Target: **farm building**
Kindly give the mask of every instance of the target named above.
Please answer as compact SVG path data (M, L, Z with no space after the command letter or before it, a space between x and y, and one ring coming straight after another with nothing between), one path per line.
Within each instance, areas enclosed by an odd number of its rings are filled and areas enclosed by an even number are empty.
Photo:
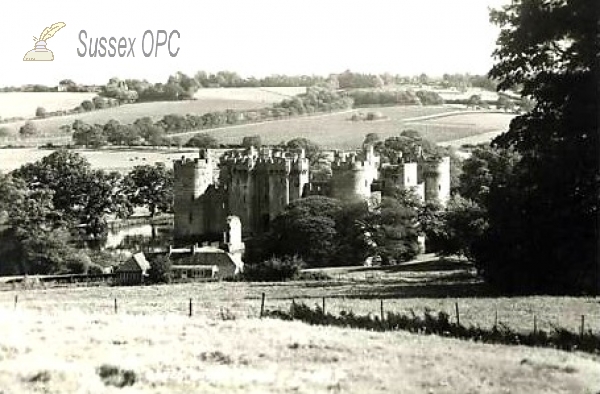
M140 252L135 254L128 260L117 268L115 274L115 280L118 285L138 285L143 283L149 269L150 269L150 265L144 254Z
M190 251L186 253L173 253L169 256L172 262L172 272L174 280L197 279L219 279L231 277L241 272L242 268L241 261L237 261L233 255L217 247L211 246L205 246L203 247L195 247Z

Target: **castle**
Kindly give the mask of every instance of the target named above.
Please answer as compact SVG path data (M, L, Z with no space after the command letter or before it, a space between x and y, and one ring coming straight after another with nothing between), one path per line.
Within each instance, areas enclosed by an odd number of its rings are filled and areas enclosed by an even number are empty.
M334 152L331 165L332 179L325 184L309 181L309 160L303 150L286 150L266 148L259 150L251 148L243 152L233 150L225 152L220 158L210 150L200 150L199 158L177 160L174 164L175 183L174 188L174 226L176 239L219 239L224 232L227 217L234 215L240 218L244 236L258 235L268 230L270 222L292 201L311 195L325 195L348 202L366 200L379 197L392 187L402 190L411 190L423 201L437 200L444 206L450 196L450 161L448 157L437 160L427 160L421 157L413 160L400 160L396 163L381 163L372 146L368 146L363 152Z

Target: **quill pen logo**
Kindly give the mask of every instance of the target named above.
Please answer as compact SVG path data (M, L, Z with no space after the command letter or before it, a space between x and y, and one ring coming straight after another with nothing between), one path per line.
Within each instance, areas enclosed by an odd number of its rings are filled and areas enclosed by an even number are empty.
M53 52L46 48L47 40L54 36L59 30L67 25L63 22L57 22L50 26L45 28L39 37L40 38L33 37L34 41L36 41L35 47L24 55L23 61L53 61L54 57Z

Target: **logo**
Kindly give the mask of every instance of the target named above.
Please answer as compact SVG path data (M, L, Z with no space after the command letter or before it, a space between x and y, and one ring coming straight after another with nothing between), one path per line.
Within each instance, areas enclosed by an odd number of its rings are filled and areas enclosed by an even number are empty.
M62 22L58 22L50 26L45 28L39 38L33 37L34 41L36 41L35 47L24 55L23 61L53 61L54 57L53 52L46 48L47 40L54 36L59 30L66 26L66 24Z

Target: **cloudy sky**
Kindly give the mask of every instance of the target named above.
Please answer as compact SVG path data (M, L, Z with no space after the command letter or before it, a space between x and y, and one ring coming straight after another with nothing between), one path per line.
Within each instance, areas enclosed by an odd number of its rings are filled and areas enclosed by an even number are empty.
M481 75L489 70L498 30L489 23L488 7L498 7L510 0L306 0L302 1L270 0L127 1L105 0L98 2L66 1L5 1L1 7L4 18L0 28L1 65L0 86L40 83L54 86L60 79L69 78L84 84L104 83L111 77L148 79L153 82L164 82L168 76L178 70L192 75L199 70L209 71L230 70L245 76L263 76L276 73L297 74L327 74L348 69L361 72L440 75L444 73L467 72ZM98 37L135 38L134 57L78 57L84 50L79 38L81 29L87 32L86 47ZM54 62L23 62L23 55L35 45L34 37L38 37L45 27L60 21L67 25L46 43L55 56ZM142 52L142 38L146 30L178 30L181 37L172 36L171 49L179 48L178 56L170 57L166 47L160 47L157 56L145 57ZM148 34L144 42L147 53L151 43Z

